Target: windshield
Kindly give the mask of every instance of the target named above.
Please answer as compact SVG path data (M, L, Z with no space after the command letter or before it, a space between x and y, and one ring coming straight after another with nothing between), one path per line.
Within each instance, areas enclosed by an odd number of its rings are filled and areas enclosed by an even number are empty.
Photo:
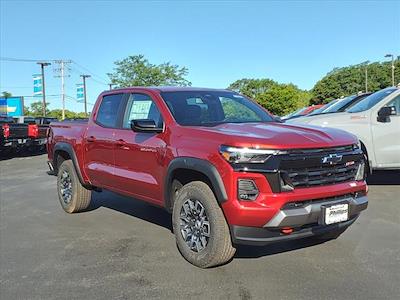
M327 104L318 109L315 110L311 113L306 116L318 115L321 114L328 108L333 105L340 100L336 99L334 100L333 100Z
M360 112L368 110L385 98L392 93L398 89L396 88L387 88L382 90L381 90L372 94L356 104L346 111L352 113Z
M175 119L180 125L189 126L211 126L226 123L270 122L275 122L271 115L250 100L236 93L225 91L177 91L175 92L162 92L161 95L166 103Z
M353 100L356 96L354 95L339 100L335 103L329 107L322 111L324 112L321 113L332 113L337 112L343 107Z

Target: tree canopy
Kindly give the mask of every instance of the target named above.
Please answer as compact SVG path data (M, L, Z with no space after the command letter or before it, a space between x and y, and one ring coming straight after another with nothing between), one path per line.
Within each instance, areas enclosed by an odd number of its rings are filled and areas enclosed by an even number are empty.
M316 83L311 91L313 95L311 102L313 104L326 103L334 99L335 99L357 93L361 91L365 91L365 67L368 71L368 91L374 92L392 85L391 68L391 62L375 62L370 64L360 64L334 69ZM395 84L400 80L400 60L395 60Z
M292 84L281 84L269 79L240 79L231 84L228 88L232 90L236 91L253 99L273 114L278 115L284 115L301 107L308 105L311 95L306 91L300 89L296 86Z
M116 66L113 73L108 73L112 83L119 87L138 86L161 86L165 85L174 86L190 86L192 83L185 78L188 74L188 69L185 67L180 67L169 62L166 62L158 65L152 64L142 55L133 55L135 56L130 56L122 60L114 62Z
M43 116L42 111L42 105L43 105L42 101L38 101L36 102L32 102L29 107L25 106L24 109L24 114L28 116L39 117L39 116ZM60 121L62 118L62 110L60 109L49 110L48 107L50 103L47 102L46 111L46 116L58 118ZM65 110L65 118L70 118L68 119L77 118L86 118L85 113L83 112L75 112L67 110Z

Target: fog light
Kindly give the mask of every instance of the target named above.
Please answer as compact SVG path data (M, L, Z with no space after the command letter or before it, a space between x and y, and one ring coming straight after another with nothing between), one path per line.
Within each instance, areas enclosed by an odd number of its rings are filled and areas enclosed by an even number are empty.
M365 163L363 162L361 162L358 167L357 172L355 178L355 180L360 181L364 180L365 178Z
M251 201L256 199L259 193L259 191L254 181L253 180L243 179L239 179L238 182L238 198L241 200Z

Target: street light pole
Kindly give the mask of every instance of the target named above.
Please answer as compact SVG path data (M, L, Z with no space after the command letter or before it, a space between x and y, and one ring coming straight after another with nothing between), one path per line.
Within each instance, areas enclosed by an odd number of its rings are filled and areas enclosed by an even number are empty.
M365 91L367 94L368 90L368 67L369 61L365 61L363 64L365 65Z
M392 86L395 86L394 71L395 68L394 63L394 55L392 54L386 54L385 57L391 57L391 68L392 82Z
M86 78L92 77L89 75L79 75L83 78L83 82L84 96L84 106L85 116L87 116L87 106L86 89Z
M112 90L112 86L116 84L111 83L107 84L109 85L109 90Z
M47 66L51 65L51 63L45 62L37 62L41 67L42 85L42 115L45 116L46 116L46 107L45 90L45 82L44 67Z

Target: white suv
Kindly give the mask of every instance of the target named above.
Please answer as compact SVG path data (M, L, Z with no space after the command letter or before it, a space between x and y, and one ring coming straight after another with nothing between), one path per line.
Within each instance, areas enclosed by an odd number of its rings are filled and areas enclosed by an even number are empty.
M400 169L400 88L394 87L390 87L372 94L353 106L346 112L312 116L299 118L287 121L287 123L298 124L298 123L314 125L318 125L324 127L332 127L342 129L354 134L359 138L362 147L368 159L370 170L377 169Z

